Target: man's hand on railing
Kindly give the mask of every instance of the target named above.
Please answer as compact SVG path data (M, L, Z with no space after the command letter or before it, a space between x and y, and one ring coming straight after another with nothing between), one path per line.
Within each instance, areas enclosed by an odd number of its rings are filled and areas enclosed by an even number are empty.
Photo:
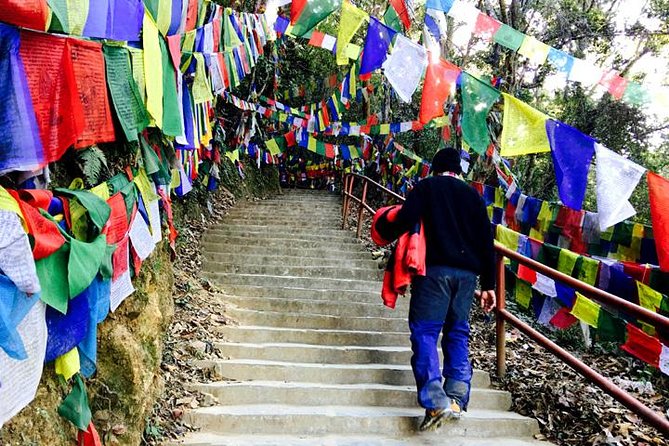
M480 299L480 304L485 313L489 313L496 305L496 295L494 290L490 290L480 291L475 291L475 296Z

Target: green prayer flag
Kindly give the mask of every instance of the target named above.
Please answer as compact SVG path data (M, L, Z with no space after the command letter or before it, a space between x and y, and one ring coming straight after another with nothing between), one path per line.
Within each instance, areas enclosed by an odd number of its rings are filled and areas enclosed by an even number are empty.
M607 311L602 309L599 313L599 316L597 326L598 340L622 343L625 341L626 333L626 326L625 321L612 315Z
M499 44L516 52L521 46L525 36L522 32L518 31L511 27L503 23L494 36L494 41Z
M463 138L468 145L478 154L483 155L490 144L490 138L487 123L487 117L490 110L494 104L500 97L500 92L483 82L465 72L462 72L462 85L461 89L463 106L462 119L462 130Z
M627 103L638 106L642 106L650 102L650 95L648 91L644 86L635 82L628 82L627 86L623 95L622 100Z
M111 214L111 208L106 202L96 195L89 191L85 190L75 190L63 188L57 188L56 191L57 192L68 197L73 197L77 199L81 205L85 207L91 220L100 231L107 222Z
M317 141L316 146L316 153L325 157L326 153L325 143L321 142L322 141Z
M399 33L403 33L403 28L402 23L397 13L393 7L389 5L386 10L383 16L383 21L386 25L394 30Z
M319 23L335 11L341 7L342 0L311 0L307 2L293 27L292 34L299 37L302 36L311 30Z
M107 81L112 100L117 117L128 141L138 141L138 135L149 123L148 115L133 77L128 50L121 47L104 45L103 50L106 65Z
M596 281L599 267L599 261L588 257L582 256L581 258L580 267L578 270L576 278L590 285L594 286Z
M59 415L71 422L80 430L86 431L91 421L92 416L87 395L86 389L80 374L76 374L74 379L73 386L71 391L58 408Z
M47 2L52 12L51 22L49 27L49 31L52 32L65 34L69 34L70 32L67 9L67 0L48 0Z
M68 271L68 276L69 292L70 298L74 298L88 288L97 275L107 251L106 236L102 234L91 243L82 242L73 238L70 241L70 246L69 261L67 265Z
M160 8L159 8L161 0L144 0L144 4L146 8L154 20L155 21L159 20L158 19L159 11Z
M37 273L42 290L40 297L43 302L63 314L67 314L69 296L68 273L69 243L64 243L60 249L49 256L38 260L35 263Z
M114 245L106 245L105 252L102 261L100 265L100 274L103 280L110 280L113 275L113 269L112 256L116 249L117 245L113 244Z
M150 175L154 174L160 170L160 161L157 155L153 149L144 138L140 138L140 147L142 154L143 161L145 171Z
M236 20L232 15L233 13L231 8L225 8L224 12L223 21L223 38L224 48L226 51L230 51L235 48L241 45L241 41L232 24L231 20Z
M182 135L184 131L180 111L180 99L178 95L175 75L176 73L166 44L164 38L159 38L160 48L161 52L163 80L163 125L162 130L165 135L172 136L177 136Z

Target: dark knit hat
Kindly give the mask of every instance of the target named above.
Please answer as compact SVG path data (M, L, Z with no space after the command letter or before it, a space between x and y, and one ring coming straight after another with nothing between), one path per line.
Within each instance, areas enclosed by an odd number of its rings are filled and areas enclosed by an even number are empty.
M440 150L433 156L431 167L431 172L437 174L445 172L452 172L456 174L461 174L462 172L460 155L459 151L451 147L447 147Z

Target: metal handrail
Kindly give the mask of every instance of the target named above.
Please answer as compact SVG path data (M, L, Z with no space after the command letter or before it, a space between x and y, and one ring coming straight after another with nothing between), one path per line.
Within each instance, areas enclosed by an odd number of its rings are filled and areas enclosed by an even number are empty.
M659 328L669 331L669 318L651 311L604 291L594 287L511 250L495 241L497 286L496 326L496 368L498 376L503 377L506 373L506 333L505 326L507 322L535 341L584 377L664 434L669 434L669 421L663 414L655 412L630 394L541 333L506 310L505 258L511 259L550 278L564 283L575 290L597 302L622 311ZM404 198L374 181L362 175L350 173L344 176L343 201L343 221L342 228L346 228L351 201L358 203L357 229L357 238L361 236L363 215L365 211L373 215L376 211L366 202L369 184L383 194L403 202ZM356 180L362 181L362 197L358 198L353 192Z

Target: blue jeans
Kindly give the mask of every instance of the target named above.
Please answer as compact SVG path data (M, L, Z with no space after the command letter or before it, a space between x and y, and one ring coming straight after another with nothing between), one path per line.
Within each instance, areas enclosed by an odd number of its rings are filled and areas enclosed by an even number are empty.
M411 363L416 382L419 404L426 409L444 408L449 405L449 397L457 400L465 411L469 401L472 373L472 369L469 359L469 315L476 286L476 276L473 272L444 266L427 267L426 276L416 276L412 282L409 319L413 355ZM437 343L443 329L443 335L441 343L444 357L443 372L440 367ZM445 380L442 387L442 373Z

